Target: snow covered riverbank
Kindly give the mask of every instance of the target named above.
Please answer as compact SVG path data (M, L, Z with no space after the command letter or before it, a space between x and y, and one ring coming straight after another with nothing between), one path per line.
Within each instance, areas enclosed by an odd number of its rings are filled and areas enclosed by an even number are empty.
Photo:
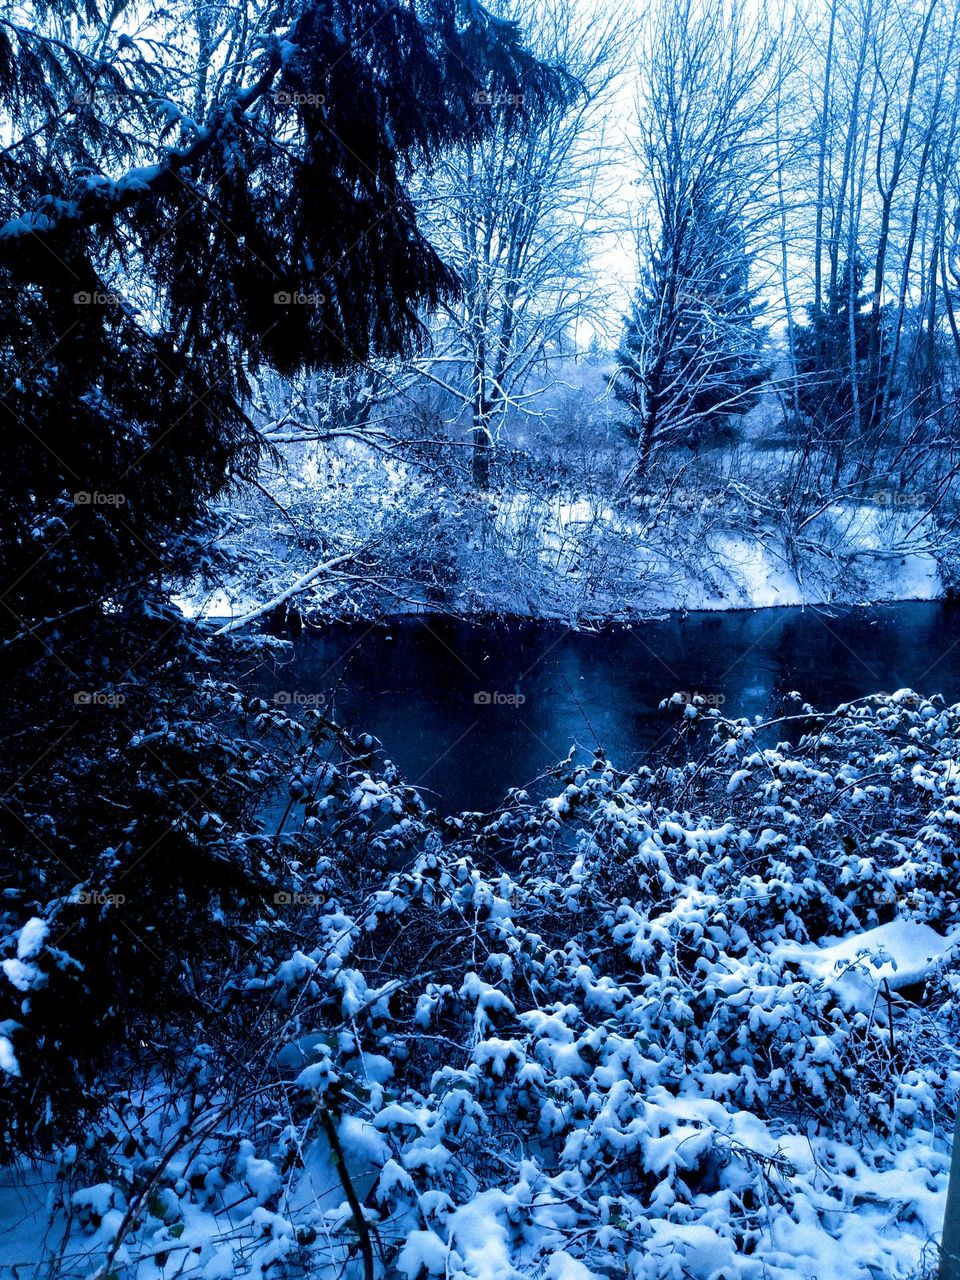
M798 529L740 493L640 504L625 513L590 499L467 496L460 499L399 486L372 521L354 505L347 520L331 518L330 507L313 508L310 489L299 489L301 533L293 538L288 522L266 507L247 514L220 547L222 566L180 592L176 601L189 615L236 619L272 608L334 619L442 611L464 617L502 615L591 624L648 617L670 611L754 609L783 606L863 604L941 598L954 581L953 544L938 537L935 517L910 505L825 503Z

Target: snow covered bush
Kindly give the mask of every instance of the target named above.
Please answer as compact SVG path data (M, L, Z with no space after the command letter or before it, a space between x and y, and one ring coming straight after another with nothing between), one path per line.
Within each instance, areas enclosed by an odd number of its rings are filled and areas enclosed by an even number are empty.
M334 1263L352 1274L511 1280L515 1277L843 1277L905 1274L939 1226L957 1068L957 968L960 709L904 691L851 703L826 716L804 706L777 723L746 722L672 699L663 709L692 740L687 763L626 775L601 758L565 769L546 799L513 792L494 816L437 820L390 770L379 775L363 752L299 775L295 793L306 817L294 845L297 881L315 892L245 956L181 1079L142 1085L155 1101L117 1106L136 1146L98 1137L79 1161L90 1187L108 1182L127 1203L122 1230L105 1214L84 1226L117 1263L178 1250L183 1275L286 1274Z

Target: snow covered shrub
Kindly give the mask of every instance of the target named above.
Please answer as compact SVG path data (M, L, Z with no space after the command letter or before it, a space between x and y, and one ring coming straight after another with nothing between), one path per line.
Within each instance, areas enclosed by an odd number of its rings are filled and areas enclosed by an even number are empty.
M124 1110L139 1153L119 1144L85 1168L84 1181L122 1188L128 1208L122 1229L93 1226L112 1263L178 1248L188 1276L353 1266L352 1274L585 1280L590 1274L657 1278L861 1276L903 1272L936 1229L947 1164L945 1129L956 1085L957 788L960 709L903 692L856 701L827 716L803 706L776 723L728 719L696 702L664 706L696 740L687 763L625 774L601 758L567 769L545 800L514 792L494 816L436 820L393 773L374 769L370 743L354 744L335 765L304 754L292 791L305 819L285 854L290 875L317 894L239 957L202 1045L174 1089L158 1087L143 1120ZM27 932L22 963L29 972L41 927Z
M181 616L169 610L145 624L120 618L100 636L103 667L127 672L124 681L103 686L104 701L75 702L75 689L98 690L97 673L81 667L78 654L64 648L70 667L39 659L28 692L37 720L27 733L14 718L25 692L22 686L0 710L9 745L0 770L5 798L0 810L4 891L0 909L0 1152L36 1151L64 1138L80 1139L118 1078L148 1067L175 1079L184 1043L189 1049L211 1010L224 1017L222 987L247 952L276 935L288 947L305 883L288 841L261 819L279 788L288 788L292 798L325 775L331 793L344 798L357 790L362 829L342 814L329 824L322 797L307 816L315 864L329 825L338 845L374 870L386 836L370 829L366 811L394 803L390 774L371 782L360 767L373 758L317 715L294 719L286 709L244 695L212 667L212 649L195 638ZM356 762L354 772L342 777L335 764L346 753ZM245 662L257 662L259 641L240 654ZM237 1033L227 1017L221 1031L228 1040Z
M914 989L943 982L950 954L940 933L958 923L951 881L959 710L903 693L849 705L828 718L799 707L797 744L776 741L790 727L706 717L712 750L680 769L624 776L602 760L574 773L561 793L543 805L520 797L484 827L465 826L359 904L331 904L298 988L273 984L298 1036L321 1025L334 1037L297 1083L329 1091L365 1074L367 1061L389 1064L388 1092L340 1095L367 1130L378 1178L369 1197L380 1230L396 1237L395 1263L403 1275L477 1274L481 1255L494 1248L493 1275L529 1270L566 1248L601 1273L628 1267L634 1275L729 1275L756 1255L756 1275L772 1258L762 1241L779 1206L789 1233L804 1214L810 1168L800 1137L839 1162L838 1186L862 1159L879 1169L919 1130L931 1136L956 1056L945 1055L936 1017ZM828 939L848 940L836 967Z

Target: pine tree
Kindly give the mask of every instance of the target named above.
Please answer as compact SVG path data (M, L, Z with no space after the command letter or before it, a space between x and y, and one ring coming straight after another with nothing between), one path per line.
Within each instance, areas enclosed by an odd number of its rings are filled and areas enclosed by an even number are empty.
M0 155L0 406L4 423L0 477L0 642L12 677L0 698L5 750L0 768L4 957L16 959L18 930L29 917L46 920L50 935L31 962L32 989L0 975L5 1090L0 1093L0 1149L39 1146L70 1129L102 1057L117 1047L162 1042L178 1021L204 1018L203 981L218 975L231 951L260 937L263 896L281 856L254 816L266 777L259 748L235 724L243 703L220 679L211 646L168 603L171 585L200 564L217 532L209 500L256 467L261 444L246 411L251 370L347 369L373 355L395 355L418 343L422 314L459 285L419 227L406 186L413 168L491 128L493 101L528 112L573 90L568 78L528 55L515 25L493 18L476 0L323 0L223 6L222 61L213 60L211 33L184 31L187 6L135 14L144 41L124 33L124 4L111 5L109 21L84 0L56 0L0 19L0 110L9 144Z
M179 533L196 522L205 502L230 476L254 466L258 443L243 410L249 372L263 362L284 373L308 367L348 369L373 355L400 355L421 336L420 315L459 285L420 229L404 183L412 165L431 161L441 149L482 135L507 100L513 112L534 111L549 96L569 92L565 80L526 55L514 25L494 18L473 0L433 0L426 6L371 0L316 0L297 6L286 30L277 28L288 6L277 8L269 34L250 39L248 83L211 91L199 121L173 99L178 86L123 35L97 60L84 51L97 35L96 9L63 0L54 10L40 8L33 29L0 22L0 111L20 135L4 153L0 173L0 285L5 297L0 368L9 433L0 492L0 540L13 587L6 603L25 621L45 615L48 605L96 608L98 599L167 567ZM78 512L75 494L120 495L108 521L93 499ZM82 34L70 46L62 36L76 25Z
M618 368L612 380L616 397L632 411L628 430L638 447L637 473L642 476L654 451L661 445L685 445L692 449L735 437L739 420L756 402L759 388L770 373L762 358L763 336L757 325L759 309L749 282L749 260L737 222L691 206L676 226L663 226L659 243L650 254L616 354Z
M797 331L795 348L797 367L799 409L808 422L816 440L836 450L838 467L842 465L844 443L875 435L882 409L881 391L886 374L883 338L884 316L874 317L870 296L864 289L865 267L857 254L843 266L829 292L825 309L808 308L809 322Z

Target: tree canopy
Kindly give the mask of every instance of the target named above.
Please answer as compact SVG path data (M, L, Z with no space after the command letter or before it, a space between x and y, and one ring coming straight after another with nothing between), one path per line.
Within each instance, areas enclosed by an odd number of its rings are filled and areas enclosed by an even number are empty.
M49 940L30 988L8 976L0 988L6 1087L0 1107L0 1148L21 1150L64 1135L89 1103L96 1062L110 1052L154 1051L178 1018L204 1018L203 983L221 983L229 953L262 937L266 891L281 873L283 849L264 834L260 808L271 785L261 746L271 722L242 705L203 640L168 602L172 580L193 572L214 537L206 506L232 479L253 474L263 444L248 415L249 377L256 369L344 368L416 345L423 311L458 289L458 279L421 230L406 188L414 169L491 127L494 99L523 114L576 90L572 78L528 54L516 24L493 17L476 0L340 0L161 7L64 1L6 11L0 18L0 284L6 300L0 331L0 400L4 425L0 479L0 637L18 676L0 694L0 722L7 746L0 772L5 905L0 920L8 941L28 917L44 918Z
M517 25L494 17L474 0L429 0L428 4L331 0L215 8L195 9L196 23L133 4L101 8L66 0L15 20L0 17L0 111L11 137L0 161L0 283L9 299L0 346L0 376L8 425L1 537L16 586L8 603L19 615L38 618L52 592L60 605L80 608L168 566L210 495L232 474L253 466L258 442L243 412L248 372L262 361L285 373L306 367L348 368L374 354L397 354L418 341L421 311L457 289L458 280L419 227L406 187L413 166L431 163L444 148L482 135L505 99L521 114L573 91L573 81L525 51ZM63 574L69 556L90 569L89 577Z

